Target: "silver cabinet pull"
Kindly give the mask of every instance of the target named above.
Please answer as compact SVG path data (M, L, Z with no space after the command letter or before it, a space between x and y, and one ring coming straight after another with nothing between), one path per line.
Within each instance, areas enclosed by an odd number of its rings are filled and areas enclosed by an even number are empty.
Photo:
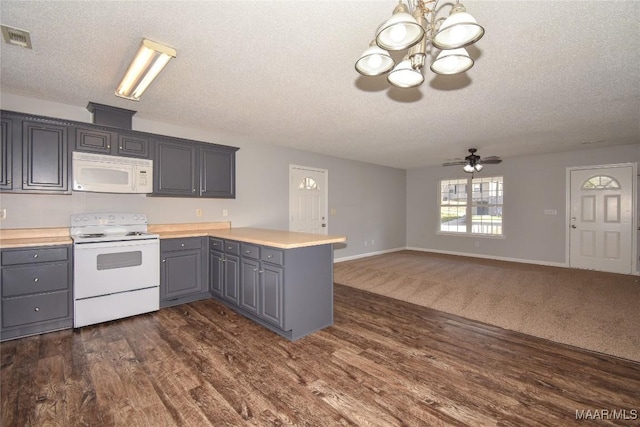
M33 258L34 256L34 258L38 258L38 254L36 254L38 253L34 254Z
M35 279L34 277L34 283L37 283L39 280L40 279L36 277Z
M40 310L39 307L35 307L34 311L37 312L41 311Z

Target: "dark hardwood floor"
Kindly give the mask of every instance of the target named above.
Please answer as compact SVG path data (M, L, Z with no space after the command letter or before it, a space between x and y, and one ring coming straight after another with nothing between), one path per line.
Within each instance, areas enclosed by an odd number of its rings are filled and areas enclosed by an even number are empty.
M212 299L73 331L63 331L1 343L2 426L14 426L282 426L491 426L640 425L640 364L585 351L493 327L344 286L335 285L335 325L292 343L240 316Z

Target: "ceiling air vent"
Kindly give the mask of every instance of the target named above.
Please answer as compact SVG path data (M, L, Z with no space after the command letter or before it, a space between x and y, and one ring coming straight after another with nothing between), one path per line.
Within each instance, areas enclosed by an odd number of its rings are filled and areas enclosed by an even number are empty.
M2 34L6 43L19 46L25 48L32 49L31 39L29 32L22 30L10 27L3 25L1 25Z

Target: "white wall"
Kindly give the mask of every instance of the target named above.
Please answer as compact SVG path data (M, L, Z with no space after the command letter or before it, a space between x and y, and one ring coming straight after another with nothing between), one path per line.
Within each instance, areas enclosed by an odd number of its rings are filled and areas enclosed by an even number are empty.
M150 223L207 222L230 220L235 227L250 226L288 230L289 163L329 170L329 208L335 210L335 214L329 216L328 227L329 234L346 235L348 239L347 245L336 245L336 258L352 257L371 252L389 250L405 247L406 197L406 171L301 151L265 145L237 136L155 122L133 116L134 130L240 147L236 159L236 200L217 199L167 198L148 197L144 195L118 195L75 192L71 195L29 195L4 193L0 195L0 207L7 209L7 218L0 223L2 228L67 227L71 213L107 211L133 211L147 213ZM0 104L2 109L91 123L91 115L84 106L71 106L3 93ZM203 217L195 217L195 208L203 209ZM222 209L228 210L229 217L222 217Z
M594 148L580 151L506 159L500 165L487 165L482 172L482 176L504 176L504 210L503 226L504 238L440 235L436 234L439 219L438 206L438 187L440 179L449 178L453 179L469 177L459 168L438 166L407 170L407 246L427 250L458 253L561 265L565 265L566 215L566 167L640 162L640 144L605 148ZM557 210L557 215L545 215L544 210Z

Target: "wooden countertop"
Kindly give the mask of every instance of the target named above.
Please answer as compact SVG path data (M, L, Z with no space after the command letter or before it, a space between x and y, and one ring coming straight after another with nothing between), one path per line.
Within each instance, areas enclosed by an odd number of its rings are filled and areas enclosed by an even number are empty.
M324 235L276 230L249 227L231 228L230 222L214 222L212 223L161 224L149 225L148 232L160 235L160 239L207 236L285 249L313 246L337 243L347 241L345 236ZM24 229L10 229L0 230L0 248L12 248L72 244L73 242L69 235L69 228L26 228Z
M337 243L346 241L346 237L342 236L324 235L257 228L248 227L230 228L192 228L190 227L183 230L174 229L165 231L161 228L149 229L154 233L159 234L161 239L166 238L173 238L206 236L280 248L288 249Z
M73 242L69 234L69 228L63 227L58 227L54 228L35 228L13 229L4 229L0 230L0 248L13 248L72 244Z

